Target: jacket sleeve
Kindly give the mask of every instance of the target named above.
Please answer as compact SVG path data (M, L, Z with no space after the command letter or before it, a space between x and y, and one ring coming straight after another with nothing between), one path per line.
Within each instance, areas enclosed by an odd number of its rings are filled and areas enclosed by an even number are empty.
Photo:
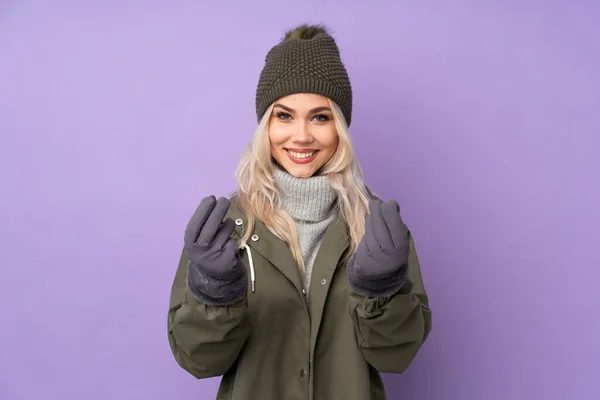
M210 306L200 303L188 290L186 281L188 260L183 251L180 260L171 290L170 303L168 314L168 338L173 355L180 366L198 379L224 375L236 361L239 353L250 333L250 325L246 318L247 310L246 296L238 302L230 306Z
M409 274L407 282L398 293L388 297L363 297L352 290L350 297L351 313L359 346L367 362L380 372L401 373L407 369L431 331L431 311L429 307L427 295L424 288L421 271L412 236L410 237Z

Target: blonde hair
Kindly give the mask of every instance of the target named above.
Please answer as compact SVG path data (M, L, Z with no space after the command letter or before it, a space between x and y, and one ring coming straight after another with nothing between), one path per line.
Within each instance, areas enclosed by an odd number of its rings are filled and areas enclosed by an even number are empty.
M293 219L280 208L281 197L272 174L275 167L270 152L270 144L268 132L268 124L273 108L272 103L264 114L251 140L245 148L236 172L238 204L249 220L240 244L246 244L257 220L261 221L274 235L287 244L302 273L306 271L299 245L297 231ZM328 98L331 107L338 136L337 150L331 158L321 169L320 175L327 175L333 188L337 194L337 210L347 224L350 246L346 259L355 251L365 231L365 218L368 213L368 193L364 183L362 170L356 158L346 122L340 107Z

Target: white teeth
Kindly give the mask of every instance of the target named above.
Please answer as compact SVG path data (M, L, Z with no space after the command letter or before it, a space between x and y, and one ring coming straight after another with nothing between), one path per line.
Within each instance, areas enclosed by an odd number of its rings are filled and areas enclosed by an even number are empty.
M295 158L302 159L310 157L315 153L314 151L309 153L299 153L291 151L288 152Z

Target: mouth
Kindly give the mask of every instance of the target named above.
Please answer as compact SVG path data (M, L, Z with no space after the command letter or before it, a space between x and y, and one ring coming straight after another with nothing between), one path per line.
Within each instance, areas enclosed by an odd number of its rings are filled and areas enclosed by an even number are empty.
M309 163L315 159L317 155L319 150L309 149L285 149L286 152L291 161L298 164L304 164Z

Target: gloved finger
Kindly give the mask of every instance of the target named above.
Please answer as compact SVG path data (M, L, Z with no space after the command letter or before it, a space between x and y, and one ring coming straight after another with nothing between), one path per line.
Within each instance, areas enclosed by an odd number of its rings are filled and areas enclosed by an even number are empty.
M370 206L372 221L372 228L376 239L378 243L381 248L390 251L394 249L394 244L390 232L386 223L385 216L383 213L383 207L385 203L378 201L376 205L374 201L370 201Z
M369 256L367 256L365 251L363 251L367 249L360 250L358 248L357 251L352 254L348 261L347 266L349 266L352 268L357 269L361 268L359 264L361 260L361 258L363 259Z
M373 225L373 221L375 212L374 210L378 206L373 204L373 200L369 204L370 213L367 215L365 223L365 234L362 240L366 246L369 254L374 251L379 251L380 246L376 238Z
M211 245L216 235L217 234L229 207L229 200L223 197L220 197L201 230L198 240L198 244L203 246L207 246Z
M243 264L239 257L239 250L237 242L233 239L231 237L224 247L223 256L230 258L230 263L224 264L231 267L226 267L224 271L220 271L223 275L223 279L233 279L239 276L243 271Z
M355 253L355 257L352 258L352 264L350 264L351 267L356 274L360 276L369 276L373 271L373 259L370 255L363 251L364 252L359 252Z
M184 243L188 246L195 244L201 231L216 203L216 197L211 195L202 199L187 225L184 236Z
M382 213L390 233L393 243L394 249L404 248L408 246L408 231L406 226L402 220L400 213L400 208L398 204L395 200L393 200L383 204L381 208L382 209Z
M235 228L235 223L232 218L227 218L223 223L218 232L214 238L212 242L212 246L223 249Z

